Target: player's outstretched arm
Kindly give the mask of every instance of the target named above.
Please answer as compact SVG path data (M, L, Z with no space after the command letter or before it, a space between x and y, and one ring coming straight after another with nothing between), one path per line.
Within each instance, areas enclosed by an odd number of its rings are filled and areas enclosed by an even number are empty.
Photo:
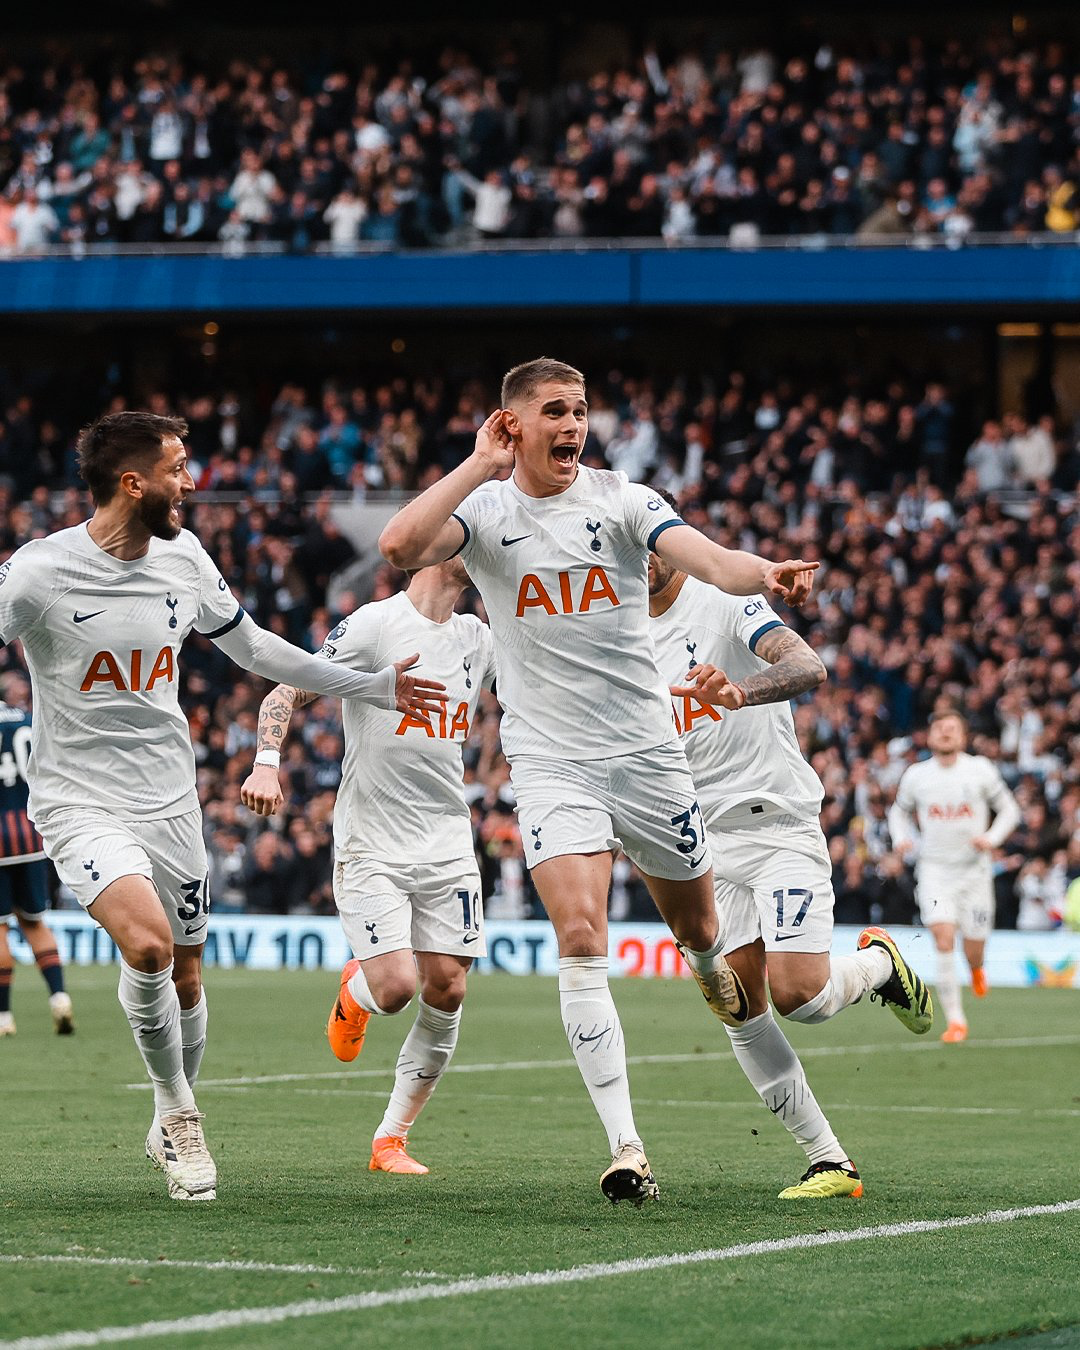
M280 754L290 726L293 711L313 701L317 695L288 685L279 684L261 702L259 713L255 765L240 789L240 798L243 804L260 816L271 816L282 806L284 800L279 781Z
M446 700L445 685L440 682L407 675L407 671L418 659L418 653L373 674L360 672L317 655L310 654L256 625L246 614L242 620L227 632L212 639L222 652L242 668L276 682L311 691L315 694L357 699L388 710L438 712Z
M711 665L696 666L692 672L694 683L671 689L674 696L692 696L700 702L714 704L733 710L744 707L785 701L816 688L826 680L827 672L819 657L800 636L787 627L779 626L763 634L755 646L755 654L770 664L770 668L738 682L732 681L724 671Z
M465 461L402 508L385 527L379 539L380 552L391 564L402 569L412 569L435 564L453 556L463 545L465 534L460 522L451 518L453 513L471 492L514 464L514 451L511 439L503 424L503 409L492 413L477 432L474 451Z
M801 605L809 598L813 584L813 573L821 564L800 559L788 560L773 564L760 556L741 550L731 550L717 544L691 525L664 530L657 538L655 551L667 563L733 595L775 595L794 607Z

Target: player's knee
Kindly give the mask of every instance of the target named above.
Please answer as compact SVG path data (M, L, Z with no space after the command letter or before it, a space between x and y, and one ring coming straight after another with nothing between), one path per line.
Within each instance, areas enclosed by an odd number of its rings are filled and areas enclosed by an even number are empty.
M562 924L558 935L560 956L566 957L606 955L608 950L605 934L585 916L577 916Z
M369 986L373 997L385 1014L394 1014L402 1011L411 1003L416 991L415 979L405 972L388 974L377 981L369 980Z
M465 971L448 976L425 980L421 987L421 996L426 1004L440 1011L449 1013L456 1012L464 1002L466 987Z
M134 968L147 973L152 973L165 970L173 960L173 945L171 934L160 934L151 930L145 930L130 936L123 946L124 959Z
M810 977L787 983L778 987L772 986L770 991L775 1009L781 1016L788 1017L814 999L821 993L824 986L819 980Z

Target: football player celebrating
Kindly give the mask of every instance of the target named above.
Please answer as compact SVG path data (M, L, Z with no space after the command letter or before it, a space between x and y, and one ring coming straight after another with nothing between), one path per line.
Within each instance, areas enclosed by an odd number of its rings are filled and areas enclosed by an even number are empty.
M371 1016L398 1013L410 1004L419 981L419 1010L398 1057L393 1092L373 1139L369 1170L422 1175L430 1170L407 1153L408 1132L447 1068L456 1045L468 970L474 957L485 953L480 881L463 778L462 747L474 719L481 690L492 686L496 670L490 630L475 616L455 613L455 605L470 578L459 559L416 571L404 592L359 608L329 633L322 655L356 670L376 670L390 651L416 647L421 668L445 685L449 698L438 715L393 712L352 702L344 705L345 755L334 815L335 900L354 958L345 965L326 1031L336 1058L349 1063L359 1055ZM260 708L256 764L241 790L241 800L260 815L272 815L283 803L278 774L280 751L294 711L316 696L283 684L269 693Z
M827 676L819 657L763 600L722 594L652 554L649 566L651 631L659 665L671 683L676 715L713 849L713 874L722 950L746 989L750 1013L744 1024L727 1028L738 1063L765 1103L805 1151L810 1165L802 1180L780 1192L781 1200L862 1194L862 1179L815 1099L797 1055L774 1018L766 993L766 980L778 1011L795 1022L820 1023L867 995L882 999L915 1034L924 1034L933 1020L930 996L886 933L871 927L860 936L858 952L830 958L834 904L828 848L818 820L823 786L800 752L789 700L818 686Z
M96 506L91 520L21 546L0 569L0 633L4 642L21 638L32 683L35 711L29 769L29 812L62 879L118 946L121 962L119 997L154 1089L156 1114L146 1144L148 1155L167 1175L170 1197L186 1200L215 1198L216 1173L192 1090L205 1044L207 1016L200 969L210 901L191 741L177 695L179 649L190 631L202 633L241 667L270 679L401 710L441 707L438 686L404 674L411 661L399 661L374 675L356 673L305 652L255 625L196 538L181 528L180 507L194 489L183 441L187 428L183 420L128 410L107 415L82 430L77 442L79 466Z
M397 566L413 569L461 554L485 604L497 651L504 751L509 759L526 859L558 938L560 1003L566 1036L608 1138L612 1161L600 1179L605 1196L639 1203L659 1193L632 1113L622 1027L608 985L607 900L614 853L621 847L640 869L660 912L680 944L711 1009L725 1021L740 1025L748 1015L745 994L722 956L712 895L710 854L694 785L673 723L669 693L656 665L648 632L647 560L650 549L714 585L750 595L778 594L797 605L810 594L814 564L794 560L774 565L752 554L723 549L683 522L655 493L617 473L578 463L589 425L584 376L563 362L543 358L515 367L504 377L500 408L483 423L470 458L401 509L381 533L380 549Z

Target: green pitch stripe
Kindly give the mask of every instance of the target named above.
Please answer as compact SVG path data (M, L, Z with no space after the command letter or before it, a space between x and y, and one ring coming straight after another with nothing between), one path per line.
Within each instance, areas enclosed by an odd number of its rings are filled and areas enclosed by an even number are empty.
M187 1335L286 1322L292 1320L473 1295L580 1283L671 1268L722 1262L740 1258L993 1224L1008 1223L1027 1218L1080 1212L1080 1198L1049 1205L1030 1206L934 1220L919 1220L839 1231L818 1232L699 1251L578 1266L567 1269L504 1274L323 1299L313 1299L277 1306L225 1310L183 1318L23 1338L0 1342L0 1350L74 1350L141 1339Z

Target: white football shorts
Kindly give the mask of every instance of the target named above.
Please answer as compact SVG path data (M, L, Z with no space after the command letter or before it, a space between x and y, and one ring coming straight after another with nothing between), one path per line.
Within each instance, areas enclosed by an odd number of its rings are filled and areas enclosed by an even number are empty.
M972 940L984 940L992 933L996 908L992 872L989 864L981 866L950 867L921 861L916 868L916 887L921 919L925 925L950 924L956 926L963 937Z
M48 856L52 859L62 882L71 889L82 907L88 908L109 885L127 875L143 875L155 886L170 923L176 945L198 945L205 941L210 902L207 863L200 810L158 820L121 821L101 810L75 808L51 814L41 830Z
M474 857L439 863L388 863L365 857L339 860L334 868L334 896L346 937L356 958L363 960L402 949L447 954L470 959L486 954L480 874Z
M532 755L515 756L510 768L526 862L530 869L552 857L622 850L646 875L682 881L707 873L711 864L709 846L693 780L680 742L675 741L644 751L591 761L571 761Z
M817 821L786 814L774 804L747 802L709 821L708 828L712 850L715 897L725 954L763 938L767 952L829 953L832 942L834 898L831 863L826 841Z

